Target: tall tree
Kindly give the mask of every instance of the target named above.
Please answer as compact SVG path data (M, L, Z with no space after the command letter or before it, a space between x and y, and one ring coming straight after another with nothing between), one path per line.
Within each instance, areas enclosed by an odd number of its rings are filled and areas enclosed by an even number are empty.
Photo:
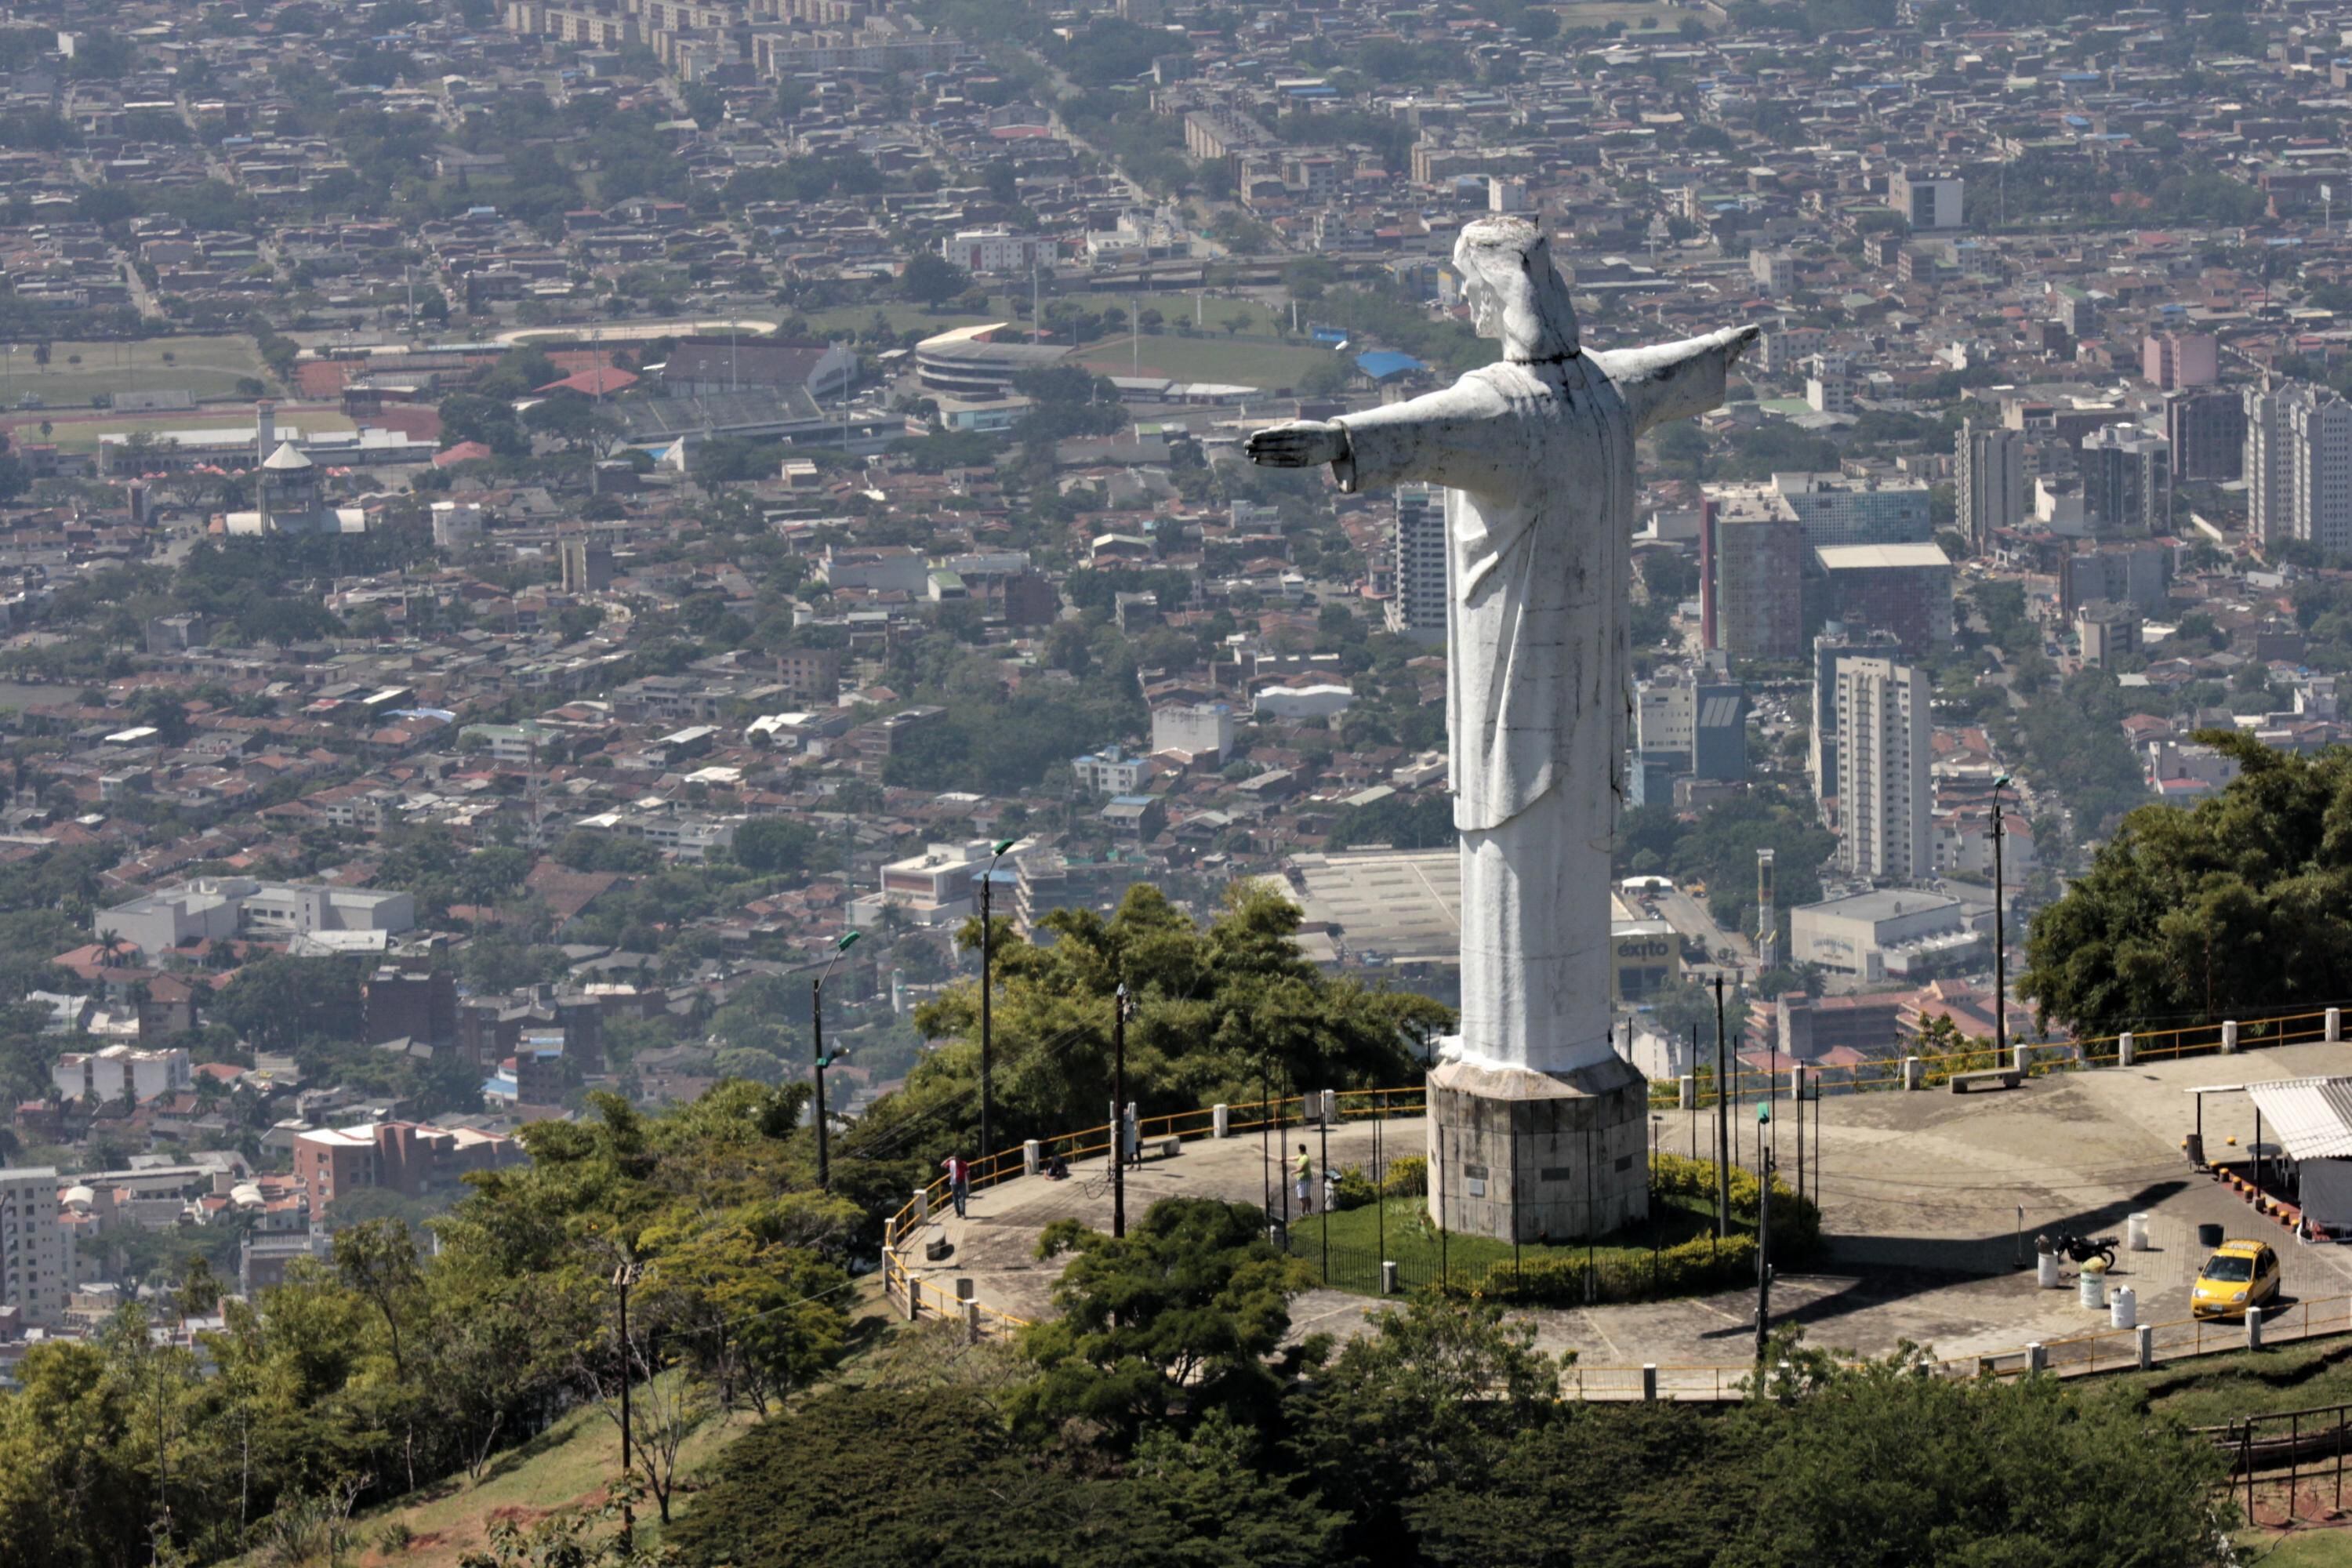
M2279 752L2237 731L2208 731L2197 737L2238 763L2242 776L2189 810L2155 804L2132 811L2063 898L2033 918L2020 989L2045 1015L2086 1036L2107 1036L2157 1020L2258 1018L2322 1007L2352 988L2352 754L2334 751L2309 757Z

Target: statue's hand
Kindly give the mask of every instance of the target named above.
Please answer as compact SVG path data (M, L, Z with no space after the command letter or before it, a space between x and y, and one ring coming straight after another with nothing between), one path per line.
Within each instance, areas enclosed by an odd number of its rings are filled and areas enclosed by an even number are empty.
M1246 439L1245 455L1257 465L1286 468L1305 468L1333 462L1346 456L1348 448L1344 430L1335 423L1320 421L1293 421L1255 431Z
M1726 359L1727 366L1737 363L1748 347L1760 338L1760 326L1749 324L1736 330L1731 341L1727 347Z

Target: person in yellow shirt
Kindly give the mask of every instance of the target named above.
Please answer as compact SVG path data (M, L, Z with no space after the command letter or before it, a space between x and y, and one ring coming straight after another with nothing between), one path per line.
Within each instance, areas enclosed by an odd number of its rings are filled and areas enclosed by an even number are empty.
M1312 1213L1311 1197L1312 1166L1307 1145L1302 1142L1297 1147L1297 1152L1294 1162L1296 1195L1299 1205L1299 1214L1305 1215Z

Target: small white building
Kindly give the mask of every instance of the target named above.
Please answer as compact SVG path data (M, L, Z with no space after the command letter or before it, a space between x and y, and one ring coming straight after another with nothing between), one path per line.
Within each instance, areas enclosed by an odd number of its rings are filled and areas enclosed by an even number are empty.
M940 253L945 259L975 274L1003 274L1024 273L1034 268L1051 268L1055 257L1054 240L1045 236L1015 234L1003 227L960 230L940 241Z
M1349 687L1341 684L1320 683L1297 686L1270 686L1255 693L1255 710L1258 716L1290 721L1327 721L1345 713L1355 702L1355 694Z
M62 1053L53 1067L53 1082L59 1098L73 1100L93 1098L100 1101L120 1100L127 1094L137 1103L192 1088L192 1067L188 1051L178 1047L151 1051L116 1043L93 1053Z
M1155 752L1183 752L1197 761L1209 757L1221 757L1234 746L1234 721L1233 706L1221 700L1192 703L1170 703L1152 710L1151 750Z
M274 941L312 931L357 931L400 932L415 927L414 900L408 892L372 890L320 884L271 883L246 878L205 878L144 895L99 913L94 931L100 940L118 938L152 956L197 941L241 938Z
M1090 793L1121 795L1139 794L1154 772L1150 757L1129 755L1122 747L1113 744L1097 752L1074 758L1071 764L1078 787Z

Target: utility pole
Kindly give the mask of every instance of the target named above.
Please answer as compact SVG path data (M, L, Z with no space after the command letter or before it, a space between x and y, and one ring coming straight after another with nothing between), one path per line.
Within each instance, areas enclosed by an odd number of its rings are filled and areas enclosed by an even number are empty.
M1730 1091L1727 1069L1723 979L1719 972L1715 979L1717 1034L1717 1231L1719 1239L1729 1239L1729 1192L1730 1137L1727 1116Z
M824 1074L835 1057L825 1052L823 1037L822 986L840 954L859 940L861 933L852 929L838 940L825 967L812 982L812 1015L814 1073L814 1104L820 1190L829 1190L829 1158ZM845 1050L835 1055L847 1055Z
M1113 1191L1113 1238L1124 1238L1126 1232L1124 1171L1127 1158L1124 1068L1124 1040L1129 995L1123 981L1115 991L1113 1028L1114 1075L1111 1130Z
M617 1266L612 1279L618 1295L618 1322L621 1356L620 1418L621 1435L621 1464L625 1483L632 1472L631 1446L632 1416L631 1395L632 1370L627 1322L628 1290L639 1277L640 1268L635 1261L625 1261ZM633 1539L634 1513L624 1493L622 1538L624 1552L628 1550Z
M2000 792L2010 784L2010 776L2004 773L1994 782L1991 810L1991 835L1995 865L1995 995L1994 999L1996 1058L1994 1068L2004 1068L2009 1064L2006 1016L2003 837L2005 833Z
M997 864L1016 841L1010 838L994 845L987 868L981 879L982 963L981 1016L981 1118L980 1155L984 1161L993 1153L992 1068L992 886Z

